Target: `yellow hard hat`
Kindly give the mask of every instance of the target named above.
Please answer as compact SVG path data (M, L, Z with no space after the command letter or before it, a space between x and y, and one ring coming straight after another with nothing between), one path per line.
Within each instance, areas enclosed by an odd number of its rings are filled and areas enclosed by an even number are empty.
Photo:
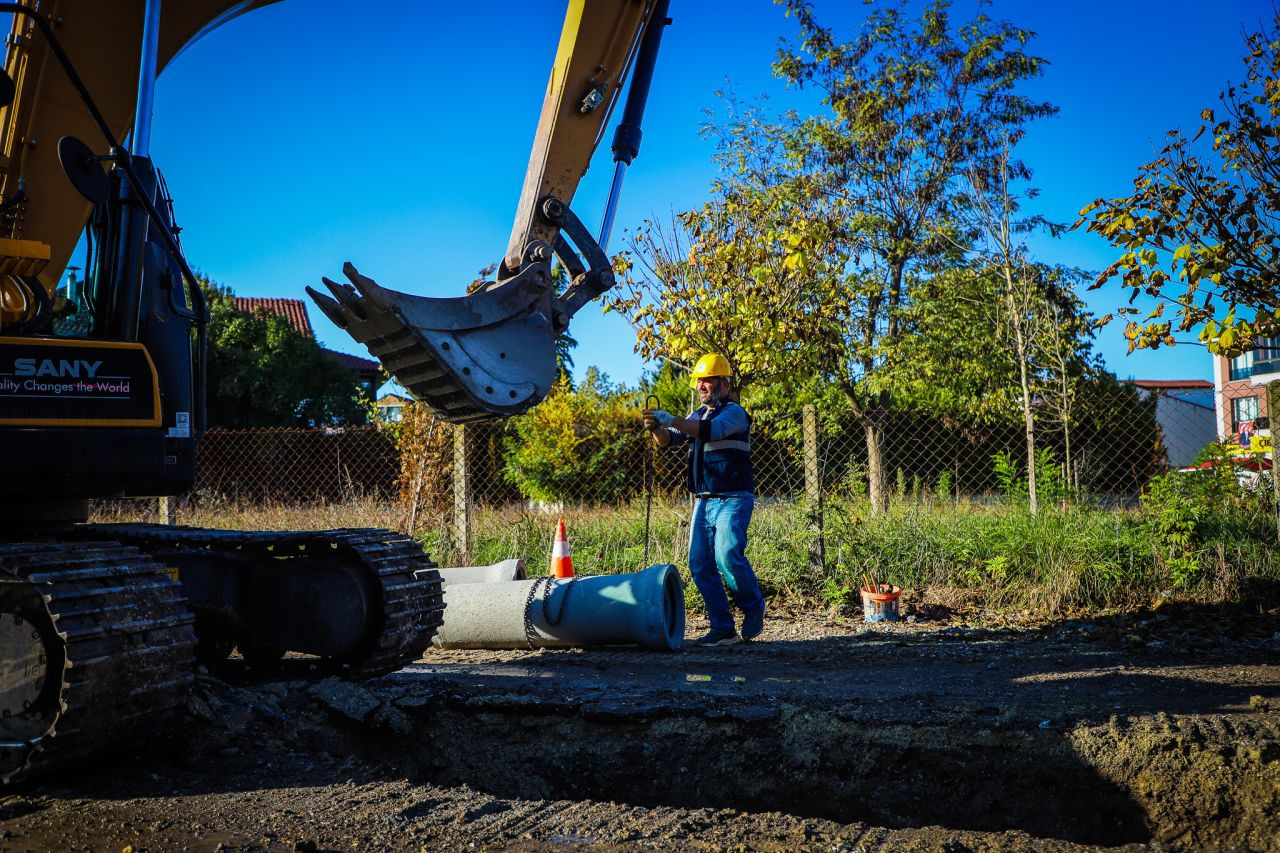
M690 383L691 387L696 389L698 379L712 377L731 377L732 373L728 360L723 355L716 353L710 353L701 357L692 371Z

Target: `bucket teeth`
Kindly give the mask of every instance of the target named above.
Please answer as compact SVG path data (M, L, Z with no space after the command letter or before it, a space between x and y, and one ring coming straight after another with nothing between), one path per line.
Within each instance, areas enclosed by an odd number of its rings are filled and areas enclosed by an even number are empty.
M331 296L308 287L307 292L329 319L360 341L408 391L440 417L452 423L468 423L519 414L544 399L555 376L554 332L550 320L549 274L545 264L535 264L498 286L460 298L427 298L383 288L347 262L342 270L351 284L322 279Z

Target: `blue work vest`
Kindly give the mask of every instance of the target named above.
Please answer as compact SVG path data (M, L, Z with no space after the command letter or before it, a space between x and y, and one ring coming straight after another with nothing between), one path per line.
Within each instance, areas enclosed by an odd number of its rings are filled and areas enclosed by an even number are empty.
M734 492L754 492L754 479L750 456L750 415L747 416L748 425L745 430L714 441L708 441L712 421L731 406L738 406L737 402L727 401L711 410L709 417L702 418L708 407L702 406L693 414L701 423L699 438L691 440L687 454L686 487L696 495L713 495Z

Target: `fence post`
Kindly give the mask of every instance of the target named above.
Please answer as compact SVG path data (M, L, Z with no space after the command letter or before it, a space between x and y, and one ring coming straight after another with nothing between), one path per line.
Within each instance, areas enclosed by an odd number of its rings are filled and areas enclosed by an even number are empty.
M454 430L453 486L454 508L454 524L455 548L459 551L464 566L472 551L471 505L470 448L471 427L467 425L457 425Z
M1277 419L1280 415L1280 380L1272 380L1266 387L1266 396L1268 423L1268 430L1271 441L1270 453L1272 462L1271 476L1274 494L1277 532L1277 544L1280 544L1280 466L1277 466L1277 455L1275 447L1275 441L1277 433L1276 425ZM1259 476L1261 482L1261 470Z
M175 510L176 498L168 496L162 496L158 498L158 509L159 523L166 525L174 525L176 522L176 514Z
M805 493L808 510L809 531L811 535L809 550L809 568L819 575L825 574L825 564L823 522L822 489L819 456L816 406L812 404L804 405L802 420L803 428Z

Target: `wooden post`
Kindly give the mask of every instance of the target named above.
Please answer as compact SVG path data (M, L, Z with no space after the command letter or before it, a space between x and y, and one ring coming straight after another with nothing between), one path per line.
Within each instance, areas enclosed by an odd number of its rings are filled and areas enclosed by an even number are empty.
M166 525L174 525L176 522L176 498L168 496L163 496L158 498L158 509L159 523Z
M1266 385L1266 399L1268 426L1271 446L1269 451L1272 463L1271 476L1275 506L1277 533L1277 544L1280 544L1280 474L1276 462L1275 440L1277 435L1277 420L1280 416L1280 380L1274 380ZM1261 470L1258 475L1261 479Z
M454 526L455 546L464 565L471 555L472 551L470 460L469 452L471 427L466 425L457 425L454 430L453 488L454 504Z
M825 574L824 536L821 474L819 460L818 433L816 406L810 404L803 407L802 425L803 429L803 447L805 490L811 538L809 548L809 568L819 576Z

